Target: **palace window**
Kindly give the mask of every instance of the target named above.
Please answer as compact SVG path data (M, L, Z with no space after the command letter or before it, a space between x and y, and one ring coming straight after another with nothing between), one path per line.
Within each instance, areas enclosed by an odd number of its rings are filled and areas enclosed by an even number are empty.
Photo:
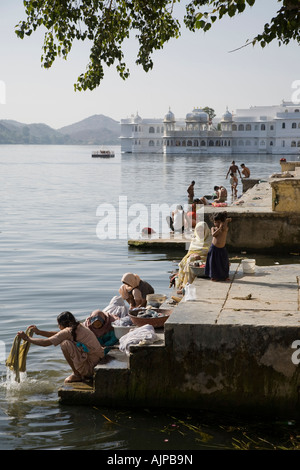
M237 131L237 126L238 125L234 124L232 126L232 131Z
M282 129L285 129L286 125L285 127L285 122L283 122L282 125Z
M241 124L238 126L238 130L240 131L244 131L244 126L245 125Z
M297 147L300 147L300 141L297 142Z
M209 142L209 146L214 146L214 144L213 140L210 140Z
M206 143L203 139L200 144L200 146L206 146Z
M194 147L198 147L199 145L199 144L198 140L194 140Z
M251 126L252 125L248 124L246 126L246 131L251 131Z
M190 140L187 141L187 146L192 146L192 141Z
M261 130L264 131L266 130L266 128L265 124L262 124L261 126Z
M154 146L154 141L152 140L149 141L149 146L152 146L150 147Z
M292 129L296 129L297 127L297 125L294 121L292 124Z
M291 147L296 147L296 141L292 141L291 143Z
M154 127L151 126L149 129L149 133L155 133L155 131Z

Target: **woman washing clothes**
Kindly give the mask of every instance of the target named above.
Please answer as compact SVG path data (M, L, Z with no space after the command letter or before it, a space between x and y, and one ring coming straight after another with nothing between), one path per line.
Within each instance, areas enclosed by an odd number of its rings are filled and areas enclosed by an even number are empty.
M104 312L98 309L98 310L93 311L91 315L85 320L84 325L86 327L93 332L100 344L100 345L104 347L104 354L108 354L106 353L109 352L109 347L119 342L114 333L114 329L112 323L118 319L119 317L110 313Z
M209 249L211 245L212 239L211 232L206 222L197 222L197 224L194 231L194 235L191 241L188 253L184 257L179 264L179 270L177 280L178 293L180 293L187 283L192 283L196 276L192 272L190 268L189 263L193 261L199 260L203 263L205 263Z
M145 307L147 303L146 296L154 293L154 289L148 282L141 280L137 274L129 273L125 273L121 280L123 284L120 288L119 292L123 299L127 301L131 309L141 307Z
M60 314L57 318L58 327L60 331L43 331L39 329L33 324L31 327L34 333L45 338L36 338L30 337L23 331L19 331L18 334L23 340L36 345L44 347L53 345L55 346L60 345L62 351L73 372L70 376L65 379L65 383L84 381L92 375L95 366L104 356L104 350L93 333L88 328L77 321L71 312L65 311Z

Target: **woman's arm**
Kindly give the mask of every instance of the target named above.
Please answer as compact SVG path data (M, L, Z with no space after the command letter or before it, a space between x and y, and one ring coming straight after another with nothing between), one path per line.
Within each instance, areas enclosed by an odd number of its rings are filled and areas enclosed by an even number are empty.
M52 345L52 342L48 339L44 339L32 338L27 335L24 331L20 331L16 334L20 337L25 341L28 341L29 343L44 347Z
M141 291L137 288L135 288L132 292L136 308L137 307L142 307L146 305L146 299L143 299Z
M49 338L57 333L57 331L52 332L50 331L44 331L39 329L34 325L32 325L28 327L28 328L32 329L34 333L40 336L47 337Z

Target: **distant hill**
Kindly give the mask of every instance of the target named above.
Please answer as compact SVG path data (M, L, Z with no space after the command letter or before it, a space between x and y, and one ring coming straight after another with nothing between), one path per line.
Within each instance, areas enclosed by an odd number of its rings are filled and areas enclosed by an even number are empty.
M63 144L72 144L111 145L119 145L120 125L117 121L103 115L94 115L76 123L61 128L56 130L47 125L41 123L27 124L22 123L12 120L0 120L0 144Z

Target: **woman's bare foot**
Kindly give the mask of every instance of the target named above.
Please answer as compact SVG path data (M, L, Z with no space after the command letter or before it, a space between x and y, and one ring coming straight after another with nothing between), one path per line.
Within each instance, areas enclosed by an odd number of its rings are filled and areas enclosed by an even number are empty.
M71 374L70 376L66 378L64 382L67 383L77 382L81 382L82 380L82 378L81 377L74 374Z

